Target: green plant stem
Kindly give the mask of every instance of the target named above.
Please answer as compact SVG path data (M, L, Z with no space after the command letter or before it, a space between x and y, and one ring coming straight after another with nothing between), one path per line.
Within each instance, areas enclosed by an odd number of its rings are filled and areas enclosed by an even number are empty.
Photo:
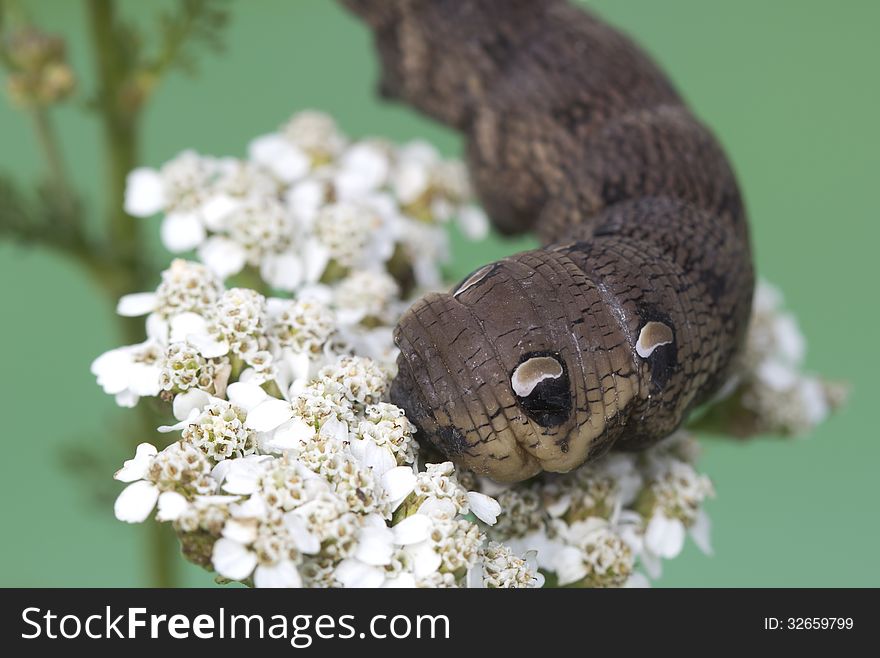
M138 163L138 134L140 106L127 107L123 101L128 73L120 49L121 38L116 21L115 6L113 0L90 0L88 8L98 76L98 102L102 124L108 181L106 187L107 236L118 262L107 271L96 270L92 272L115 302L121 292L145 289L150 282L150 270L144 266L144 248L137 221L124 211L124 197L126 176ZM146 529L150 535L149 570L150 584L155 587L173 587L176 583L176 539L166 526L153 522ZM158 424L154 412L142 402L137 408L140 420L137 442L153 438ZM126 345L143 341L143 322L136 319L120 318L120 329Z
M138 162L137 130L140 116L139 107L126 107L123 102L127 73L123 65L124 59L120 50L120 36L117 29L115 6L113 0L90 0L88 7L99 82L98 101L103 128L108 182L106 189L106 208L109 237L115 248L134 262L139 261L138 254L141 244L138 223L124 211L124 194L126 177Z
M58 138L48 114L48 109L40 107L31 111L31 115L40 146L49 169L51 184L54 192L59 200L63 218L69 227L72 227L76 219L74 199L67 176Z

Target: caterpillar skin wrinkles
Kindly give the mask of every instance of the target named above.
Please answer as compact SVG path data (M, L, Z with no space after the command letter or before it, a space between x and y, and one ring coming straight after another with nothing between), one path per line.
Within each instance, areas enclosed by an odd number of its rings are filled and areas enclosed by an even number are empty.
M449 293L430 294L417 301L401 318L394 337L401 353L391 396L418 428L418 435L460 465L498 481L519 481L543 471L566 472L612 449L640 450L673 432L694 408L718 390L744 337L751 306L753 271L744 207L732 169L711 132L695 118L662 71L625 36L588 13L561 0L346 0L345 4L371 27L382 62L381 94L404 101L466 135L468 164L479 197L497 229L506 234L534 231L546 246L480 267Z

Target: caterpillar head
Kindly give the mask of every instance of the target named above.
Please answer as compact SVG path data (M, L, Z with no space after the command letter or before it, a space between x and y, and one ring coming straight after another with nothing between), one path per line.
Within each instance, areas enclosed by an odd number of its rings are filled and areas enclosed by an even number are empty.
M393 402L403 408L419 430L419 441L428 441L460 465L499 481L519 481L543 471L568 472L607 447L607 433L603 434L610 409L619 401L623 407L633 390L627 377L616 379L603 400L597 378L595 395L588 390L582 373L596 371L598 367L584 362L592 356L572 330L570 319L559 315L558 286L531 276L525 289L521 283L525 266L515 257L483 268L464 281L452 294L431 294L418 301L401 319L394 336L400 351L399 370L391 391ZM606 351L600 355L604 363L610 356ZM629 358L628 347L621 358Z

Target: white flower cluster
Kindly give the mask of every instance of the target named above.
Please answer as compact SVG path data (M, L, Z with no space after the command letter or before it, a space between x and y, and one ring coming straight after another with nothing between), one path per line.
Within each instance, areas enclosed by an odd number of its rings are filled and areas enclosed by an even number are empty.
M115 501L119 520L139 523L151 516L174 525L185 557L226 579L263 587L541 587L547 584L608 587L644 585L661 574L661 560L677 557L688 533L702 550L709 553L709 521L701 505L714 492L708 479L695 471L696 443L683 432L640 454L611 454L568 475L547 475L506 488L420 456L410 421L387 398L397 354L390 335L414 288L437 286L446 237L440 224L456 216L468 236L484 232L485 216L473 205L463 165L443 159L423 142L397 147L380 140L350 141L326 115L305 111L275 133L253 140L248 161L209 158L187 151L159 170L139 169L130 175L125 208L131 215L146 216L163 210L162 240L174 252L196 249L201 262L174 259L155 291L128 295L119 300L119 314L145 318L145 342L108 351L91 364L99 385L122 406L134 406L142 396L158 398L177 422L158 429L175 437L163 450L144 442L115 477L129 484ZM778 294L759 287L748 346L734 384L736 400L769 427L795 430L814 424L828 411L830 388L799 373L804 343L791 317L780 313Z
M518 554L536 555L536 563L561 586L601 587L646 586L648 582L645 572L652 578L660 577L662 559L674 559L681 551L688 532L704 552L709 553L709 519L701 507L705 499L713 495L712 485L706 476L696 473L694 466L698 451L696 441L688 434L681 432L642 454L612 453L567 475L545 474L529 483L500 489L490 482L478 481L476 486L493 492L503 511L496 524L487 530L488 536Z
M157 170L143 167L130 172L124 208L132 216L145 217L164 211L161 232L162 243L174 254L196 249L200 259L222 280L245 271L258 274L273 289L291 292L318 282L355 277L343 293L347 312L362 315L387 314L397 291L392 280L363 275L405 266L418 286L428 288L441 284L438 264L446 253L447 236L439 225L455 217L468 237L484 237L489 227L483 211L474 204L466 170L459 160L444 160L431 145L418 141L399 146L380 139L352 140L340 131L330 116L310 110L296 115L278 131L251 141L248 159L217 158L186 151ZM363 305L352 292L358 290L358 283L368 283Z
M744 350L741 354L736 372L724 392L733 406L732 422L726 424L725 429L734 434L746 436L761 434L803 435L824 421L846 398L846 387L842 384L828 381L819 376L803 371L806 352L806 341L793 314L784 310L782 293L768 282L760 281L756 288L751 321Z

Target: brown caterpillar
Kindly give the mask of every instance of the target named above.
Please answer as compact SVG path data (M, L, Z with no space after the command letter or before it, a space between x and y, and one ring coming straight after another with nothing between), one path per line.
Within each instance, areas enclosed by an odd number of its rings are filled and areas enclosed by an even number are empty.
M544 471L566 472L612 449L637 450L672 433L695 406L709 398L722 382L744 334L751 305L753 274L747 223L735 176L714 137L689 111L667 78L626 36L563 0L344 0L373 30L382 63L381 93L404 101L466 134L468 163L479 196L496 227L505 233L534 230L547 245L479 268L450 293L422 297L401 319L394 337L401 351L391 397L436 447L460 465L500 481L518 481Z

